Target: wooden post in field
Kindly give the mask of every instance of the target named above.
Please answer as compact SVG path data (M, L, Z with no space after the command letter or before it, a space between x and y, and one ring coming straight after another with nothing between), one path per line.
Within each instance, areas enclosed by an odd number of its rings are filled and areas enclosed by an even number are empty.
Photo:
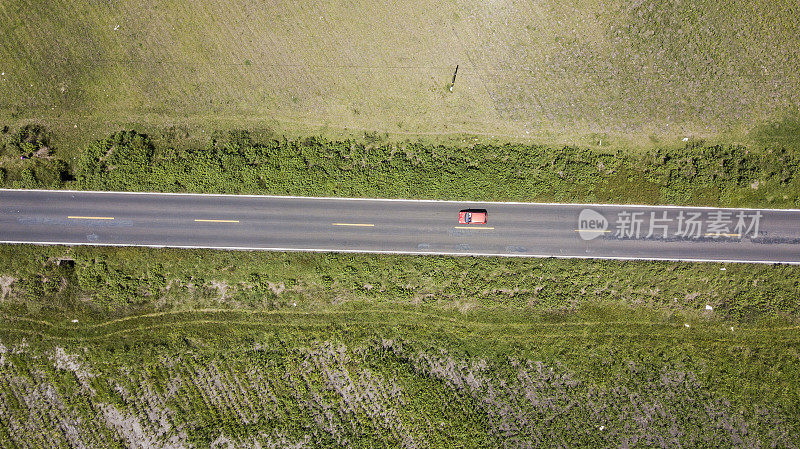
M449 88L450 92L454 91L453 90L454 84L456 80L456 77L458 69L459 66L457 65L454 72Z

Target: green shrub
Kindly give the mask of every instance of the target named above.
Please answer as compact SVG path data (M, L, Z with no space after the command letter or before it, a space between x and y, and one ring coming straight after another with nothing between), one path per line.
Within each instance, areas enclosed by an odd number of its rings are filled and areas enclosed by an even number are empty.
M3 154L14 157L18 157L24 155L30 156L37 151L41 149L49 149L50 136L44 126L36 124L30 124L22 127L15 133L8 135L3 146Z
M688 145L678 150L657 149L640 156L622 154L608 155L586 149L569 147L557 148L516 144L494 145L479 144L466 148L416 143L357 142L353 140L331 141L316 137L295 140L277 139L255 144L246 132L215 132L207 148L156 151L146 136L132 132L123 132L87 146L76 166L79 187L90 189L173 191L190 192L373 197L584 202L711 204L720 206L793 205L800 200L799 189L786 188L800 182L800 156L785 149L770 149L758 152L741 147Z

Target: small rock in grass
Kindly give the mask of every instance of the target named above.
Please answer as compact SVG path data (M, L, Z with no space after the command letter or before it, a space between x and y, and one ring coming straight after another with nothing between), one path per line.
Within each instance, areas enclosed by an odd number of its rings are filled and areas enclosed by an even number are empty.
M705 307L706 310L713 311L713 307L707 304Z
M71 320L72 323L78 323L78 320L76 319Z
M686 328L689 328L691 326L687 323L684 324Z

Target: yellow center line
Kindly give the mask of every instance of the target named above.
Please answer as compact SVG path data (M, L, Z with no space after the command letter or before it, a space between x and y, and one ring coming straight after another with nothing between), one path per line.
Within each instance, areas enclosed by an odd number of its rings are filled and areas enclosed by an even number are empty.
M372 224L354 223L332 223L333 226L346 226L365 227L373 227L376 225Z
M114 217L106 217L86 216L68 216L68 219L80 219L101 220L114 220Z
M740 237L741 235L742 234L722 233L706 233L705 236L717 236L736 237Z
M196 219L193 221L198 222L205 222L224 223L239 223L239 220L231 220L211 219Z
M576 232L596 232L609 233L613 231L609 230L579 230L577 229L573 231Z
M493 230L496 228L492 227L488 227L472 226L456 226L453 228L458 229L467 229L486 230Z

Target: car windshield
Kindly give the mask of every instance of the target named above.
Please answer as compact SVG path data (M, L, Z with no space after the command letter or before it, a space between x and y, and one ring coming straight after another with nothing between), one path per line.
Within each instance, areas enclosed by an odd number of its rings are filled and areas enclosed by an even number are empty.
M466 214L465 212L465 220L467 223L471 222L471 213L467 212Z

